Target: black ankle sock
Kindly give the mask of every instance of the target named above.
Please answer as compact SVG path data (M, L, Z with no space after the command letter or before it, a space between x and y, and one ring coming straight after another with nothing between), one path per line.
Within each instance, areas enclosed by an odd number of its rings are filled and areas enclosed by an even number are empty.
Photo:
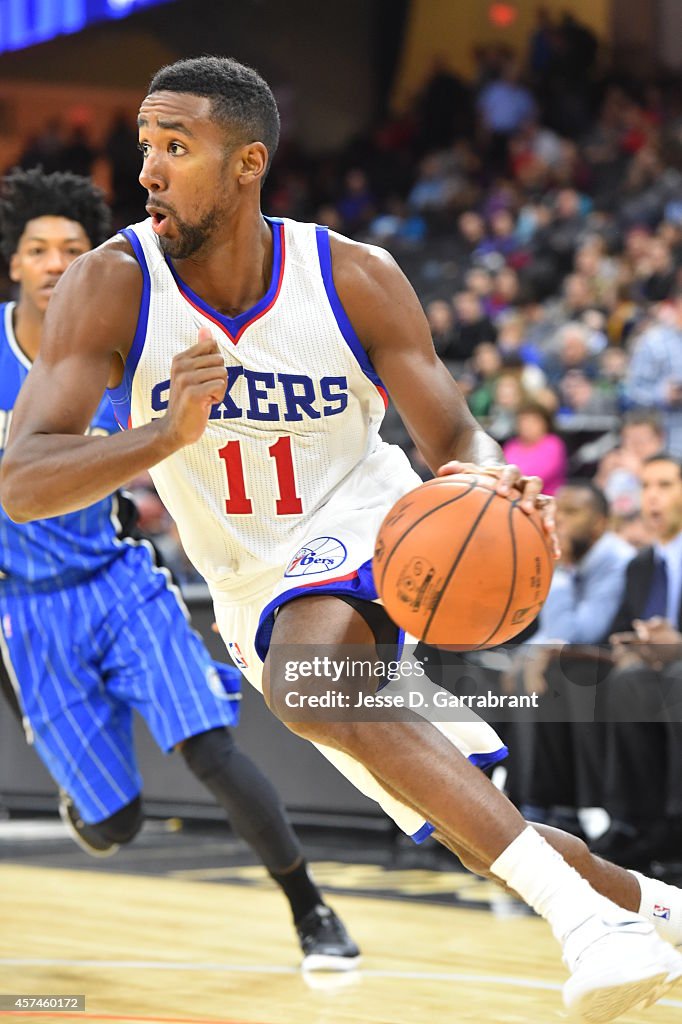
M270 875L281 888L289 901L295 924L299 921L316 906L324 902L323 898L318 888L309 875L306 861L302 860L298 866L289 872L282 873L270 871Z

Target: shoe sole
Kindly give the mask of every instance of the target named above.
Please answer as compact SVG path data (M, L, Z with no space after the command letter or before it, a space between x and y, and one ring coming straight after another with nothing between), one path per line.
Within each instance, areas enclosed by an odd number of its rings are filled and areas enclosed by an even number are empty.
M303 971L308 972L324 971L329 972L346 972L354 970L358 968L362 960L362 956L350 957L343 957L319 954L312 954L303 958L301 967Z
M670 990L677 981L669 981L670 974L660 968L657 972L634 981L611 985L604 985L572 998L571 978L564 986L564 1001L571 1019L589 1024L606 1024L628 1011L650 1006Z
M104 850L99 850L89 845L81 836L71 820L68 813L68 808L60 802L59 807L59 814L73 841L85 852L90 856L100 859L110 857L117 853L120 848L120 844L115 844Z

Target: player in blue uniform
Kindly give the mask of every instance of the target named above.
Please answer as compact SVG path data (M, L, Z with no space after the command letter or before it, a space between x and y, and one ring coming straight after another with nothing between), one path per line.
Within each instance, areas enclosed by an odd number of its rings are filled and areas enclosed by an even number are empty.
M94 855L107 855L135 836L142 824L141 781L133 746L132 711L140 712L163 751L180 750L188 767L225 809L235 830L253 847L290 902L307 969L347 969L356 965L360 952L311 879L297 839L287 821L278 794L256 766L235 744L230 727L236 724L240 677L237 669L212 662L200 637L190 628L187 612L167 572L156 565L151 545L122 536L118 496L111 495L77 512L18 526L0 508L0 650L28 738L61 789L60 811L78 844ZM85 178L33 170L12 172L1 181L0 228L2 249L19 290L18 300L0 306L0 456L4 450L14 403L39 349L43 317L59 277L77 257L103 241L109 233L109 213L100 192ZM91 422L90 433L110 434L118 430L109 401L105 396Z

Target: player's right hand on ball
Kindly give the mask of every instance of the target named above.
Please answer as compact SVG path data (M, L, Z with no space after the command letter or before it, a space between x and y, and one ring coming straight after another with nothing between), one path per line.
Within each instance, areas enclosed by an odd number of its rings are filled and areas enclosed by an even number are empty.
M178 448L196 442L203 434L213 405L223 401L227 385L227 372L217 344L208 328L202 327L199 331L197 343L174 357L171 366L170 388L168 409L164 421L164 426Z

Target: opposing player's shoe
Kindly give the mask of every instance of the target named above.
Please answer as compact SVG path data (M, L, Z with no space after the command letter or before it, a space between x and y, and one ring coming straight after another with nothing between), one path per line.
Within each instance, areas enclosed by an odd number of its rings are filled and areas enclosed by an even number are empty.
M303 971L348 971L358 967L361 959L360 950L348 934L345 927L333 910L324 904L319 904L295 925L304 956L302 964Z
M564 960L572 973L563 990L564 1002L572 1019L591 1024L605 1024L630 1010L649 1006L666 993L682 976L682 956L657 935L652 925L639 915L623 912L622 916L607 921L595 915L586 920L567 937L564 944Z
M116 853L120 847L118 843L109 843L97 834L96 830L92 828L83 822L72 799L65 791L60 789L59 800L59 813L62 821L65 825L76 843L86 852L92 856L101 858L110 856Z

